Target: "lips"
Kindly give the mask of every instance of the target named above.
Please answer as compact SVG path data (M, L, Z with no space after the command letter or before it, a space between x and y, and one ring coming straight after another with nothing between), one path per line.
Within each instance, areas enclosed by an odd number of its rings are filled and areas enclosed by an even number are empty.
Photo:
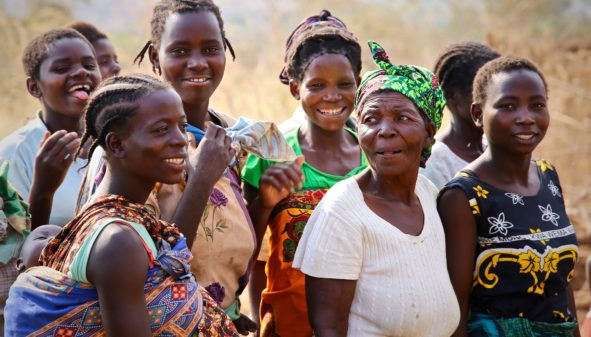
M519 132L512 135L522 141L530 141L537 137L537 133L529 131L525 131L527 132Z
M191 85L203 85L208 83L211 79L211 77L207 76L192 76L183 79L183 82L189 83Z
M91 91L91 85L89 84L73 84L67 91L68 95L69 95L75 98L80 101L84 102L88 100L90 91Z
M376 151L376 155L377 154L384 157L392 157L396 155L401 153L403 151L399 150L390 150L386 151Z
M172 157L166 158L163 160L166 164L174 169L179 170L185 170L186 168L186 164L185 157L179 157Z
M345 112L346 108L347 107L341 107L337 108L318 108L317 110L321 115L328 116L336 116L340 115Z

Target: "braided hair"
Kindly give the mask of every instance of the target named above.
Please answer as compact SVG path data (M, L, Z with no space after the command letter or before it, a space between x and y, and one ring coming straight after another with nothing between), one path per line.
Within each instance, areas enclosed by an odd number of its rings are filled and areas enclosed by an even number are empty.
M60 40L70 38L74 39L76 38L80 39L89 45L90 49L94 51L94 49L88 40L76 30L69 28L60 28L56 29L52 29L33 38L25 48L23 52L22 62L26 76L39 80L41 65L45 59L47 59L51 46Z
M97 146L105 147L106 137L108 133L122 126L135 114L139 107L139 103L140 99L155 91L171 87L169 85L149 75L141 74L132 74L134 75L117 76L106 79L99 86L91 95L85 108L84 115L85 130L82 136L81 143L76 154L78 156L86 143L91 141L88 158L92 158L92 155Z
M500 54L491 48L483 44L474 42L463 42L448 46L438 57L435 63L434 72L441 84L446 100L452 99L456 93L462 96L470 96L472 89L472 85L477 72L484 64L494 59L498 58Z
M473 91L473 102L477 104L483 104L486 100L487 89L494 74L507 73L520 70L528 70L538 74L542 81L547 95L548 91L547 83L542 73L536 65L531 61L525 58L513 56L505 56L496 59L484 65L478 72L474 80Z
M143 47L134 60L134 63L141 64L148 49L152 46L157 49L159 49L167 18L172 14L177 13L187 13L210 12L214 14L218 22L222 37L224 48L229 50L234 61L235 54L232 46L226 36L224 28L224 24L219 7L210 0L160 0L153 9L153 13L151 21L151 38ZM161 69L156 69L153 65L153 71L161 75Z

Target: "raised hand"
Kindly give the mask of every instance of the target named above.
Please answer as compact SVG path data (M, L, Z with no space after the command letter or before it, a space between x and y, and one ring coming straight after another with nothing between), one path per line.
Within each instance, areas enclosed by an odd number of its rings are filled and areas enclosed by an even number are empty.
M305 159L302 155L291 163L274 165L267 168L260 179L259 188L259 195L264 206L272 208L283 199L290 195L289 194L302 187L302 183L305 178L301 169Z
M194 139L190 139L189 143L188 160L188 169L189 181L198 176L201 182L205 181L215 183L221 176L230 163L236 152L232 147L230 137L226 135L226 131L222 128L214 124L210 124L207 129L204 137L196 147Z
M36 155L33 181L37 186L37 191L44 191L48 193L54 193L59 187L63 181L67 173L70 166L73 162L76 151L80 143L80 138L76 132L68 132L63 129L52 134L46 132L40 144L40 147Z

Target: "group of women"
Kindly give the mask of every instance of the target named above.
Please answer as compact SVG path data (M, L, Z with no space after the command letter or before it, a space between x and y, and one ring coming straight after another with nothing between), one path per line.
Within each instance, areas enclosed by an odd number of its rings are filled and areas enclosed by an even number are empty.
M325 10L304 20L288 38L280 80L301 103L293 118L279 127L234 118L211 107L208 102L223 78L227 50L235 57L218 7L209 0L160 0L153 9L150 38L135 60L141 63L147 54L156 76L137 74L120 76L114 49L104 34L82 23L40 34L24 49L23 60L29 93L40 100L42 108L36 119L0 142L0 159L6 162L8 188L2 188L5 214L15 204L21 217L9 217L0 252L4 290L10 290L4 311L5 336L235 336L253 333L264 336L579 336L570 284L578 253L574 230L565 211L563 195L554 165L531 157L549 125L548 90L543 74L529 59L501 55L486 46L471 42L451 46L439 56L434 73L424 67L397 64L376 41L368 44L376 69L361 76L362 45L343 22ZM249 285L252 317L242 314L240 296ZM452 114L451 123L439 133L445 101ZM10 279L14 262L21 275ZM16 218L28 225L15 227Z

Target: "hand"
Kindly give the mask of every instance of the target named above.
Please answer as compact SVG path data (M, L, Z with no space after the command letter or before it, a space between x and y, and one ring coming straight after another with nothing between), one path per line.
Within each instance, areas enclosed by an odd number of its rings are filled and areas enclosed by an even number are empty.
M189 141L188 158L188 172L189 180L197 178L205 179L206 182L213 184L217 182L231 162L236 152L231 145L231 138L227 136L224 129L216 125L210 124L205 133L204 137L196 147L194 139Z
M80 138L76 132L68 132L63 129L52 134L46 132L40 144L40 148L36 154L33 179L38 187L37 191L41 191L53 194L59 187L64 180L70 166L73 162L76 151L80 143Z
M241 314L239 318L238 319L233 321L237 331L242 335L247 335L250 333L255 332L258 328L257 324L254 322L248 317L242 314Z
M279 164L268 167L263 174L260 180L259 187L259 193L263 206L271 208L295 191L295 188L301 188L305 178L302 172L301 168L305 160L304 156L300 156L291 163L285 164Z

